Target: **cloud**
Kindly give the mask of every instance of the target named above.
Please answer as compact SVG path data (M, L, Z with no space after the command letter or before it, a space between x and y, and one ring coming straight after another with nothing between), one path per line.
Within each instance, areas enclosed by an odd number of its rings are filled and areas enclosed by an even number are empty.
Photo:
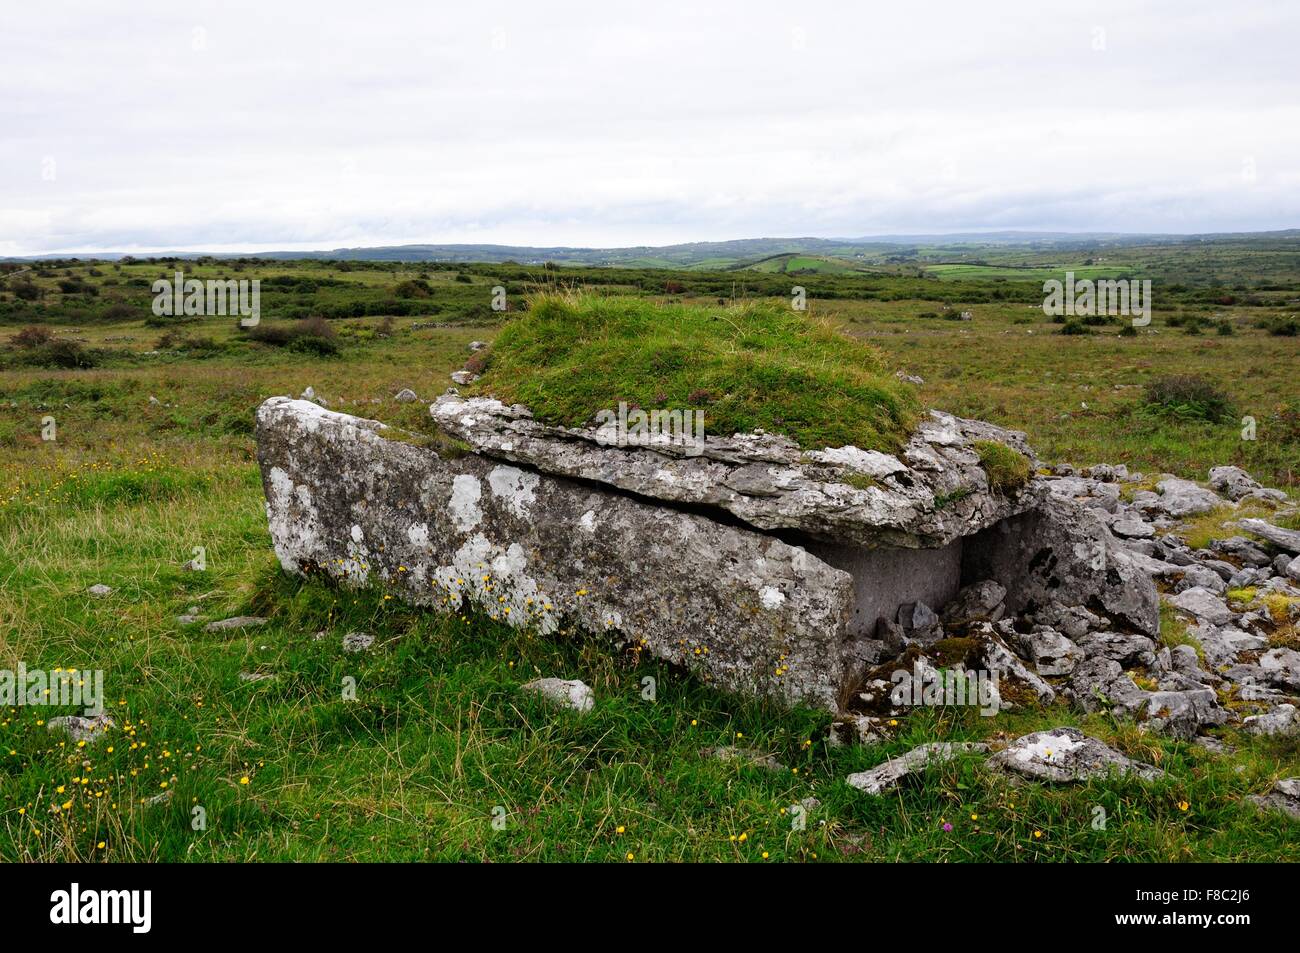
M150 2L112 9L93 3L33 3L10 10L0 42L0 253L88 250L329 248L341 245L481 241L542 245L642 244L769 235L834 235L1020 229L1183 232L1294 227L1300 222L1300 91L1292 54L1300 7L1265 2L1082 3L1047 12L1040 2L880 4L757 2L713 7L668 0L653 7L584 3L206 3L190 7Z

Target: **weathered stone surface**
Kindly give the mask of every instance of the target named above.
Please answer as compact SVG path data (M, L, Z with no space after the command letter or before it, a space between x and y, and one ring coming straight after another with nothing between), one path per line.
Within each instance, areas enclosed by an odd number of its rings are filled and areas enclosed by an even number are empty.
M1103 612L1114 622L1153 635L1159 632L1158 600L1154 584L1106 529L1094 511L1085 506L1053 496L1038 509L1007 520L963 542L963 575L973 579L996 579L1007 588L1005 603L1009 613L1022 614L1072 636L1055 613L1039 616L1039 612L1067 607L1085 607L1093 613Z
M401 403L408 403L418 401L418 396L414 391L409 388L402 388L394 397L394 401Z
M519 690L538 694L557 706L582 713L591 712L595 703L594 693L590 687L580 680L567 680L551 677L535 679L521 686Z
M1157 483L1156 488L1159 498L1151 508L1157 510L1177 519L1209 512L1223 504L1223 500L1211 490L1204 489L1194 482L1188 480L1169 477Z
M1128 539L1152 539L1155 535L1155 526L1143 520L1129 518L1117 520L1111 524L1110 528L1115 535Z
M1219 725L1227 721L1227 712L1218 705L1216 693L1209 687L1182 691L1159 691L1151 693L1148 697L1144 711L1146 718L1143 727L1149 730L1187 740L1195 736L1201 727Z
M546 634L568 625L640 645L653 655L687 667L724 689L834 709L846 681L841 646L852 605L852 580L799 547L766 535L555 476L544 475L470 454L451 459L406 441L384 439L383 424L327 411L307 402L272 397L258 410L258 447L273 545L286 572L322 573L352 585L382 584L410 603L452 611L467 602L511 626L533 626Z
M774 755L761 752L755 749L732 746L721 746L701 750L701 757L727 762L732 762L775 772L783 772L787 769Z
M616 447L615 427L564 428L539 423L522 405L508 407L496 400L446 394L430 407L433 418L444 430L492 458L528 465L543 472L607 484L627 492L675 503L719 508L761 530L796 530L827 542L934 549L1034 506L1044 491L1034 482L1010 496L992 491L973 445L977 440L1003 443L1033 458L1023 434L937 412L922 420L899 455L848 447L803 452L789 438L768 434L706 436L702 448L674 444L669 435L657 435L649 446Z
M1019 635L1017 642L1023 656L1033 663L1038 673L1044 676L1056 676L1069 674L1084 657L1083 650L1071 640L1063 635L1045 626L1037 626L1031 633Z
M1216 626L1226 625L1233 620L1234 615L1222 598L1204 587L1193 587L1171 596L1168 601L1175 607L1190 614L1200 621Z
M1247 472L1236 466L1218 466L1210 469L1208 476L1211 487L1231 500L1237 501L1257 491L1263 490L1261 484L1254 480ZM1284 500L1286 495L1279 491L1270 491Z
M1131 759L1100 741L1072 727L1062 727L1026 735L1016 739L989 759L989 766L1001 768L1034 780L1048 782L1073 782L1108 776L1113 772L1122 775L1131 774L1148 781L1164 774L1159 768Z
M236 630L264 625L268 621L264 618L251 616L240 616L211 622L204 627L204 631L211 633Z
M1285 648L1273 648L1259 657L1258 665L1263 671L1265 680L1274 685L1282 688L1300 691L1300 652Z
M94 744L116 725L111 716L102 712L96 715L90 716L69 715L50 718L47 722L47 730L65 732L73 741Z
M86 590L88 594L97 598L102 598L112 593L112 588L103 584L94 584Z
M1238 525L1243 529L1266 540L1281 549L1294 555L1300 555L1300 531L1281 528L1260 519L1251 519L1240 520Z
M1251 796L1251 800L1263 808L1279 810L1289 815L1294 819L1300 820L1300 777L1277 780L1268 794Z
M1155 643L1150 639L1143 636L1111 632L1094 632L1079 638L1076 643L1087 658L1099 656L1119 661L1123 667L1148 666L1153 665L1155 658Z
M943 613L943 621L947 624L963 624L979 621L997 622L1005 612L1004 599L1006 595L1006 588L994 580L984 580L962 588L954 600L945 607Z
M1032 690L1041 704L1049 704L1055 700L1056 692L1049 683L1025 666L1020 659L1005 643L989 623L979 623L973 631L981 640L980 655L985 669L995 675L999 683L1004 679L1009 679L1024 685ZM1009 703L1000 699L1001 706L1011 707Z
M1255 734L1275 736L1288 736L1300 734L1300 716L1295 705L1286 703L1278 705L1270 711L1260 715L1248 716L1242 721L1246 730Z
M365 651L373 645L375 638L373 634L357 631L347 633L343 638L342 643L343 650L350 653L360 653Z
M1099 656L1078 663L1070 676L1068 687L1069 697L1080 707L1087 711L1094 711L1105 708L1120 714L1135 715L1145 704L1150 693L1138 687L1129 675L1124 673L1119 662Z
M944 762L963 752L986 751L987 745L980 743L930 743L913 749L870 770L849 775L846 780L850 786L869 794L878 795L897 787L902 778L924 769L927 764Z

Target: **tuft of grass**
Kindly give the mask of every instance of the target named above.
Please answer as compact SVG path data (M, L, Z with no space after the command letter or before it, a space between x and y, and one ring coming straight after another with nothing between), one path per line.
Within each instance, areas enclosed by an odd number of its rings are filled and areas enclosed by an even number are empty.
M803 314L766 302L730 307L659 304L636 298L546 294L532 300L529 309L505 326L493 345L491 361L476 389L510 403L524 403L542 421L569 426L587 425L601 410L614 410L624 401L629 407L704 410L706 431L727 435L760 429L787 435L804 448L851 445L865 449L898 450L911 430L919 407L906 386L888 373L876 348L838 335L832 328Z
M976 441L975 446L981 465L987 474L990 487L997 491L1005 493L1014 491L1024 486L1029 480L1032 474L1031 463L1025 455L1014 449L993 441Z
M1202 664L1204 664L1204 650L1200 642L1188 632L1188 623L1178 616L1174 608L1163 600L1160 604L1160 642L1163 646L1171 648L1180 645L1190 645L1195 651Z

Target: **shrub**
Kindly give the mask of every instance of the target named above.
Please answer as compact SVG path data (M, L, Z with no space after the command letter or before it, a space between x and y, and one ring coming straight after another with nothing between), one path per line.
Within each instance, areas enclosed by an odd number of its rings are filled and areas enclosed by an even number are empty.
M54 340L54 335L49 329L42 326L29 326L21 330L10 339L10 345L21 348L33 348L46 345Z
M394 288L394 294L400 298L429 298L433 290L427 281L418 279L403 281Z
M1225 319L1221 319L1216 324L1216 331L1219 336L1232 336L1235 332L1235 328L1229 320Z
M31 301L38 300L42 295L42 291L40 287L29 280L24 279L20 281L16 281L9 285L9 290L13 292L16 298L20 300Z
M135 309L121 301L108 305L101 314L102 319L108 321L118 321L131 319L137 315L136 309Z
M1130 323L1126 323L1121 329L1118 336L1127 337L1132 337L1137 336L1137 329Z
M293 322L261 323L246 331L249 339L267 345L281 347L298 352L311 353L330 357L340 352L335 330L324 318L317 316Z
M1195 375L1179 375L1161 378L1148 384L1146 390L1146 400L1153 409L1183 418L1204 420L1212 423L1219 422L1234 416L1233 406L1228 396L1213 383Z
M1300 333L1300 321L1294 316L1289 316L1286 318L1279 318L1270 323L1268 327L1269 334L1275 336L1284 336L1293 337Z
M21 362L29 365L70 369L79 368L88 368L96 366L98 361L96 356L76 342L68 340L56 340L45 344L27 349L23 354Z
M1076 319L1072 319L1065 322L1062 326L1056 333L1066 335L1087 335L1091 333L1088 327Z

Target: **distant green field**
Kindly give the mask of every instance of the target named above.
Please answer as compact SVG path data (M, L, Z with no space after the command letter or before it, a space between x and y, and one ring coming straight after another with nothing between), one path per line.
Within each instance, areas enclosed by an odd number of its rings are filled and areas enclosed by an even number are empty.
M1043 281L1051 279L1063 280L1067 271L1073 272L1076 279L1116 278L1128 278L1133 269L1129 266L1091 265L1065 263L1057 266L1013 267L998 265L941 263L924 265L924 272L945 279L993 279L1004 278Z

